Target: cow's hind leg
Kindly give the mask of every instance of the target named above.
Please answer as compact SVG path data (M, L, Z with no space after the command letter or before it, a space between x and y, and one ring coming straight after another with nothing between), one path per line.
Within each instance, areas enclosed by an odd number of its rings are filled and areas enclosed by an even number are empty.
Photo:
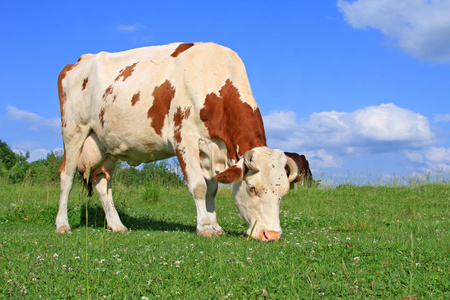
M80 149L81 149L86 136L82 134L83 130L77 130L81 133L72 137L69 141L65 141L64 146L64 155L62 164L60 168L60 198L58 214L55 221L56 228L56 232L61 233L67 233L71 231L69 223L67 211L68 205L68 199L73 183L73 179L75 174L80 153Z
M115 164L118 159L108 156L102 148L101 144L95 132L91 132L84 142L78 163L78 169L84 174L84 178L86 178L89 167L91 167L90 178L96 189L104 210L108 228L114 231L122 231L127 230L125 226L122 223L113 202L112 193L112 180L110 180L112 176Z
M69 194L72 188L73 180L76 167L76 164L70 163L71 158L67 159L67 155L65 151L64 154L63 161L60 170L60 195L59 208L55 224L57 233L70 233L71 229L69 224L67 211L68 201ZM69 164L66 163L69 159Z
M107 176L104 172L97 175L96 181L93 181L98 194L104 210L107 223L107 228L115 232L122 231L126 231L127 229L122 223L116 209L113 201L112 192L112 180L107 180Z

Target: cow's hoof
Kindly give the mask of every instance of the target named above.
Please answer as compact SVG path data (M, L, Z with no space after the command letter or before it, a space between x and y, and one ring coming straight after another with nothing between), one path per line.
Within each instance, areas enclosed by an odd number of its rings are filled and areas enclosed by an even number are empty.
M221 235L225 235L225 233L221 227L219 230L217 230L214 228L207 228L201 231L200 232L197 228L197 233L199 236L206 237L217 237Z
M124 226L121 226L117 228L113 229L109 226L107 226L107 230L114 232L127 232L128 229Z
M215 233L214 237L215 236L225 235L226 234L224 230L221 228L220 227L217 231L215 228L213 228L215 232Z
M64 225L56 229L56 233L64 234L67 233L71 233L71 229L68 225Z

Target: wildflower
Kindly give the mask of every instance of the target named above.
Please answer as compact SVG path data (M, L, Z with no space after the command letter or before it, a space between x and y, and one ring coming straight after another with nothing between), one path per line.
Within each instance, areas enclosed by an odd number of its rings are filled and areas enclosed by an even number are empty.
M360 257L354 257L355 262L356 261L359 261L360 259Z
M20 286L21 290L20 289L21 293L25 293L26 295L27 291L25 285L22 285Z
M116 274L117 275L122 271L117 271Z
M145 296L141 296L143 297L140 299L145 300L149 300L149 298Z
M76 260L80 260L80 257L78 256L75 257Z
M53 258L58 259L58 257L59 257L57 253L54 253Z

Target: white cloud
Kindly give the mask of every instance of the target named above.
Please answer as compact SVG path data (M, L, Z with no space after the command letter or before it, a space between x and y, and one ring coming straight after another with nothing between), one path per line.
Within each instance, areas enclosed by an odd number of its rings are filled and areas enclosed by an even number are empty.
M409 151L405 151L405 157L414 162L426 164L428 168L434 171L437 170L450 170L450 149L442 147L429 147L422 150Z
M282 111L280 112L275 112L265 117L264 120L266 122L265 127L266 130L275 131L279 131L279 130L283 131L287 128L288 128L292 127L296 125L295 112L289 111Z
M47 119L34 113L18 109L14 106L8 105L7 108L8 112L7 115L9 119L19 121L24 121L30 124L32 130L38 131L46 128L50 128L52 130L59 131L61 126L60 118L53 118Z
M61 152L64 150L60 148L55 148L54 150L50 150L41 148L36 148L38 149L28 150L13 150L13 152L18 153L19 153L25 156L26 152L30 152L30 156L28 160L26 161L31 162L41 159L44 159L48 156L46 155L52 151L55 152ZM27 149L29 148L24 148Z
M450 114L436 114L434 117L434 122L446 122L444 123L450 122Z
M338 0L336 4L347 20L354 28L363 28L370 27L378 29L385 35L395 41L395 45L414 56L423 59L429 59L444 62L450 62L450 1L446 0L359 0L350 2L345 0Z
M146 28L144 25L140 24L135 24L133 25L117 25L115 29L120 32L128 33L132 32L141 31L145 29Z
M307 157L316 159L320 166L327 167L341 167L343 157L350 155L360 155L374 153L397 153L408 150L412 151L430 146L436 142L434 134L431 130L428 120L422 115L389 103L376 106L370 106L350 113L333 111L327 112L313 113L306 121L297 123L293 112L274 113L264 117L269 146L299 153L309 153Z

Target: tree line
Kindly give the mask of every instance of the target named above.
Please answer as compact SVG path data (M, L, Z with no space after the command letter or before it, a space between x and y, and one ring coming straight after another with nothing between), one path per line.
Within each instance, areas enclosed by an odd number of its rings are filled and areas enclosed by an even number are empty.
M52 151L48 153L46 157L32 162L27 162L30 156L29 152L25 153L15 153L6 143L0 140L0 182L15 184L21 183L44 184L59 184L60 178L59 173L59 169L63 159L63 151ZM184 180L179 163L173 159L148 163L143 164L139 167L132 167L122 161L118 161L114 174L114 181L126 185L138 185L145 184L149 182L168 187L179 187L184 185ZM80 181L82 177L77 176Z

